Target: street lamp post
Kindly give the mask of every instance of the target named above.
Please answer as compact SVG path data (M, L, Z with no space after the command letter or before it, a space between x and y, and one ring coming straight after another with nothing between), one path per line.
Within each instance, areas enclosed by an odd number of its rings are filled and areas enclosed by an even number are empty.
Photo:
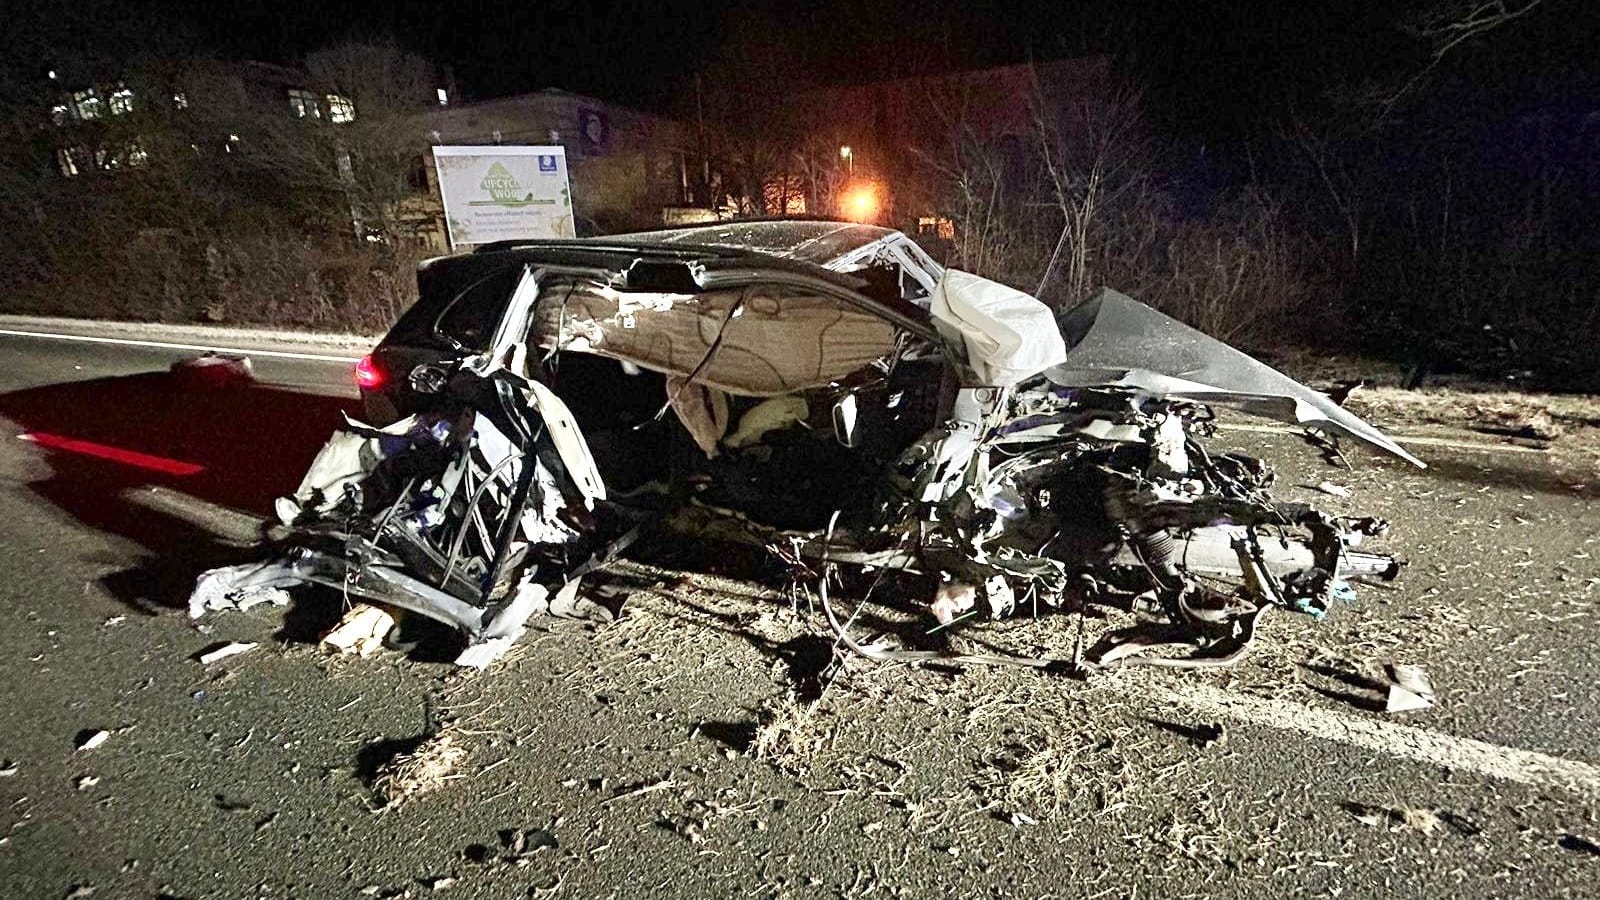
M854 159L852 147L843 144L839 149L839 156L846 162L848 173L853 176L853 163Z

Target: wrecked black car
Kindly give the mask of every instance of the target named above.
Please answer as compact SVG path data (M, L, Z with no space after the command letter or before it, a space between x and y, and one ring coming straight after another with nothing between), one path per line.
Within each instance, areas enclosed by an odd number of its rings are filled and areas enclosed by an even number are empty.
M1071 606L1115 583L1159 626L1119 636L1074 664L1227 665L1246 651L1261 613L1274 606L1319 616L1361 580L1394 578L1398 561L1361 548L1388 528L1381 520L1340 518L1271 498L1272 470L1257 458L1206 451L1213 406L1225 405L1357 441L1421 466L1401 447L1324 396L1225 345L1108 288L1060 316L1029 295L971 274L939 268L895 232L864 234L826 260L741 244L716 225L698 243L684 233L497 245L423 265L420 282L455 286L439 301L418 303L369 361L371 425L350 421L320 452L295 495L278 501L287 533L264 561L206 572L196 583L190 614L287 599L284 590L311 583L451 624L469 641L457 663L485 667L512 647L533 615L579 611L581 579L623 551L646 529L672 526L706 539L743 541L817 563L919 573L928 581L927 611L942 623ZM938 656L856 641L828 604L826 576L819 583L827 618L844 646L879 659ZM819 223L789 223L803 246Z

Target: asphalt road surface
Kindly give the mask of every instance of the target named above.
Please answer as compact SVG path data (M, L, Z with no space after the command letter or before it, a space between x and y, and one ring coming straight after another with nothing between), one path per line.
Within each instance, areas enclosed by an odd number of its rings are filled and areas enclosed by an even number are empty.
M1261 650L1229 674L1122 671L1078 681L1017 671L854 663L798 702L819 651L817 619L780 588L675 570L672 555L619 565L603 579L629 594L624 618L610 625L543 622L511 657L480 675L453 671L448 634L428 634L410 655L326 659L314 638L340 612L337 595L190 622L182 607L197 571L248 558L255 528L355 400L346 362L254 356L256 384L223 387L168 371L190 352L0 335L0 422L12 437L0 449L0 682L11 687L0 710L0 897L618 896L1395 897L1593 897L1600 872L1600 649L1596 648L1600 531L1596 475L1539 453L1420 445L1427 472L1362 457L1353 473L1330 469L1293 436L1232 430L1221 437L1278 464L1284 493L1393 520L1392 546L1412 562L1393 591L1371 588L1320 623L1287 614L1264 621ZM379 811L370 782L379 761L448 726L469 755L437 791ZM1380 671L1388 661L1423 665L1440 691L1437 708L1395 716L1382 711ZM959 639L1050 650L1070 636L1070 622L1047 619L978 626ZM193 657L222 640L260 641L256 651L207 667ZM1300 488L1329 479L1351 486L1353 498L1319 497ZM74 749L102 729L103 745Z

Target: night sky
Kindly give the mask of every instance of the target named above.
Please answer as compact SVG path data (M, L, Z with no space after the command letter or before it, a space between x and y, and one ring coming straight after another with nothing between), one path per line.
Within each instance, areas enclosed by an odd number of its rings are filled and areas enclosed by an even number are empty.
M813 4L751 0L744 2L470 2L387 4L346 0L290 0L226 3L179 0L160 4L95 0L66 4L14 0L10 40L21 45L9 62L15 68L87 45L113 55L137 47L179 55L196 52L288 62L331 42L387 36L452 70L465 97L488 97L556 86L658 111L680 104L694 73L717 65L728 42L751 38L771 51L772 69L797 84L850 82L1100 52L1110 53L1145 85L1158 121L1179 132L1220 138L1258 127L1293 104L1313 104L1331 86L1417 69L1426 59L1424 48L1400 29L1406 11L1428 3L1284 2L1257 0L1092 0L1031 4L936 0L828 0ZM1596 104L1600 4L1584 0L1548 0L1528 18L1456 51L1438 80L1471 86L1478 101L1513 108L1552 103Z

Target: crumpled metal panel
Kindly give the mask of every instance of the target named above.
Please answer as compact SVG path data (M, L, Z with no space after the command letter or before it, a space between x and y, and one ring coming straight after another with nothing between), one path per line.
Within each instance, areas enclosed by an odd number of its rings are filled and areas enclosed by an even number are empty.
M1257 415L1344 434L1421 467L1426 465L1370 424L1335 404L1332 400L1238 350L1110 288L1101 288L1082 304L1062 314L1058 322L1069 349L1064 361L1044 373L1052 382L1065 387L1115 386L1135 389L1171 399L1231 405Z

